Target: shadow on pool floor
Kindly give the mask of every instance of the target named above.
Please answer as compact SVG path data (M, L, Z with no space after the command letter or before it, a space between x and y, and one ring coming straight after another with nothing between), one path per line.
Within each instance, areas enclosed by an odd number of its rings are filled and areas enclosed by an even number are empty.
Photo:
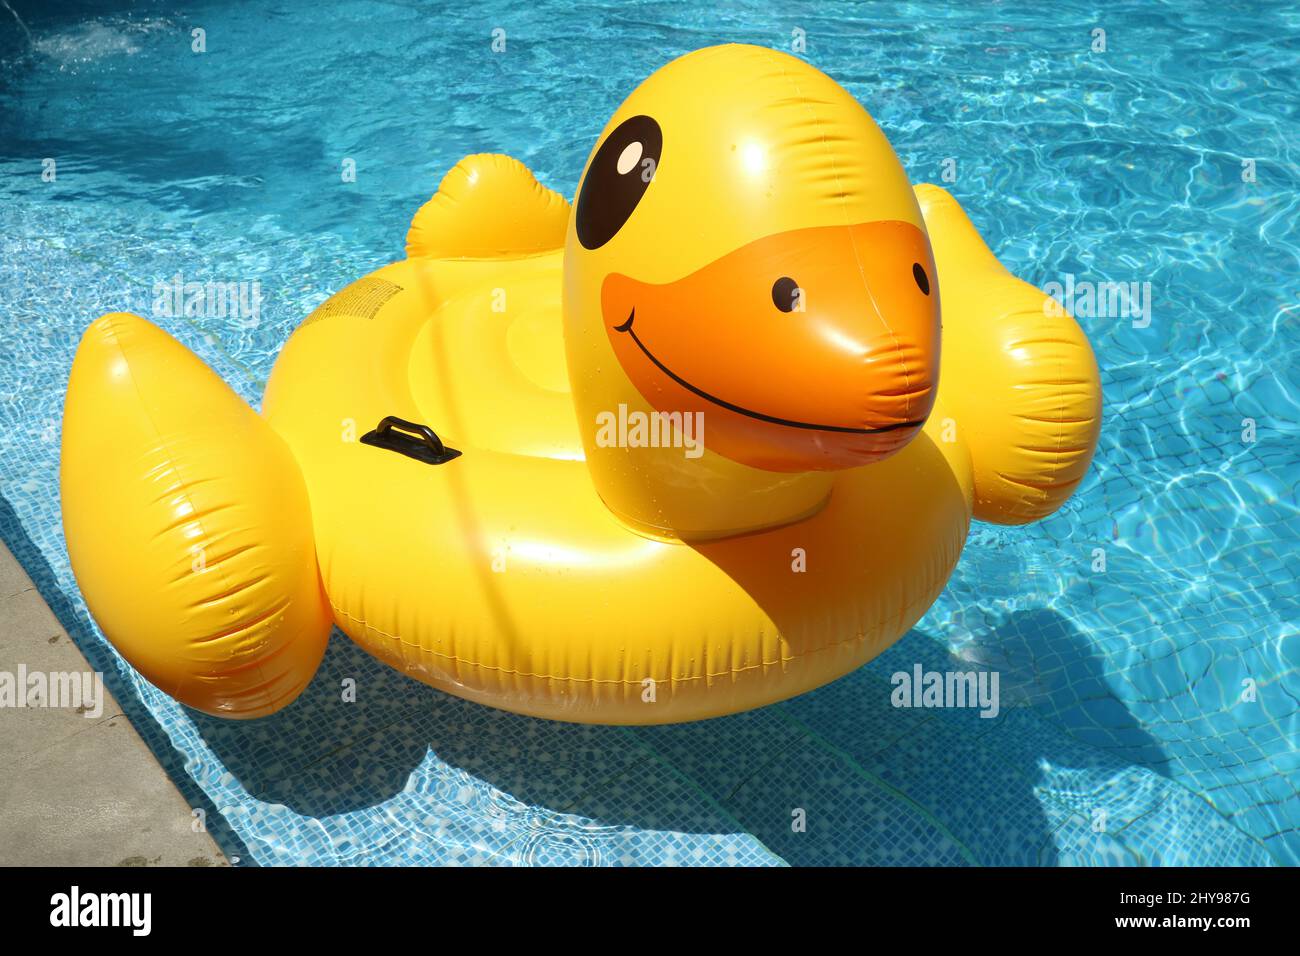
M437 692L382 665L336 631L320 671L301 699L276 716L249 722L230 722L187 711L202 736L251 797L313 819L353 813L363 834L366 810L391 807L390 818L427 828L429 816L453 820L471 837L483 826L529 826L599 842L612 831L647 830L673 834L748 834L783 860L797 864L1056 864L1063 831L1074 829L1100 845L1097 862L1142 862L1144 857L1091 836L1088 789L1143 773L1118 789L1125 800L1168 769L1168 758L1107 687L1100 657L1066 619L1046 609L1015 614L981 645L978 663L954 657L934 638L913 630L875 662L815 692L750 713L683 725L625 728L562 724L500 712ZM55 613L94 666L191 805L205 809L214 837L229 856L254 859L243 839L184 769L187 756L176 750L129 683L123 680L90 623L61 590L44 556L26 535L8 503L0 499L0 532ZM892 707L890 675L919 663L926 670L996 669L1002 677L1003 711L990 721L969 710L912 710ZM1056 793L1043 768L1068 768L1090 777L1082 794ZM343 679L356 681L357 703L343 702Z
M483 824L506 829L530 825L599 841L607 828L706 834L750 834L787 862L809 864L1055 864L1062 826L1089 832L1093 821L1085 803L1044 813L1043 766L1074 768L1102 780L1120 777L1138 765L1163 773L1168 759L1105 686L1101 663L1084 637L1051 611L1030 611L1015 617L986 643L997 650L1004 702L997 718L983 719L974 711L903 709L890 704L894 671L984 669L951 655L933 638L914 630L877 661L813 693L746 714L683 725L635 728L570 725L504 713L436 692L380 664L336 631L321 670L301 699L280 714L251 723L192 715L203 737L253 797L317 819L388 806L388 816L427 826L427 814L453 819L469 837ZM1114 861L1137 862L1120 847L1106 845L1096 851ZM356 703L343 702L346 679L356 681Z

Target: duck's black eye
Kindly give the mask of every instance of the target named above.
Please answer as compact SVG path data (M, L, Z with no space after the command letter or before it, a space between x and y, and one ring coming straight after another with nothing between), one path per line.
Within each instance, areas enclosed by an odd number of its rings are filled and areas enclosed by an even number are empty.
M775 306L781 311L787 313L793 311L800 306L803 293L795 280L789 277L782 277L777 279L772 288L772 299Z
M915 281L921 291L928 296L930 293L930 285L928 277L922 266L918 263L914 263L912 270Z
M628 119L611 132L595 153L579 192L575 212L577 238L586 249L597 249L614 237L632 214L654 177L662 153L662 132L657 122L649 116L639 115Z

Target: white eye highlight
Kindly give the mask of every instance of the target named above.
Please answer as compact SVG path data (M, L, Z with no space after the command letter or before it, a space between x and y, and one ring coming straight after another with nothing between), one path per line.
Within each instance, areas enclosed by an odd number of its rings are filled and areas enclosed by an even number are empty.
M621 153L616 164L617 172L621 175L625 175L634 169L641 158L643 153L643 147L641 141L634 141L625 147Z

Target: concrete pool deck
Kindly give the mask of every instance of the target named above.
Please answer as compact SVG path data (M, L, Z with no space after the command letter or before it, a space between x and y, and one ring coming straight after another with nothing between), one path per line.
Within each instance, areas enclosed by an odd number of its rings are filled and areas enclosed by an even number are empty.
M228 862L207 832L193 832L190 808L105 687L101 712L93 719L70 707L0 707L0 866L226 866ZM0 543L0 673L54 673L87 674L90 667L20 565L4 545Z

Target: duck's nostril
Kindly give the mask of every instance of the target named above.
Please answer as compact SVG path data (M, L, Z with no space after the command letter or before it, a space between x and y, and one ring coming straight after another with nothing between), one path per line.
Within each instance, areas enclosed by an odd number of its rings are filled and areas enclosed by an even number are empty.
M781 277L774 283L771 294L774 305L781 311L787 313L797 310L803 312L803 291L798 285L795 280L789 277Z
M930 294L930 285L928 277L922 266L918 263L914 263L912 270L915 281L919 289L927 296Z

